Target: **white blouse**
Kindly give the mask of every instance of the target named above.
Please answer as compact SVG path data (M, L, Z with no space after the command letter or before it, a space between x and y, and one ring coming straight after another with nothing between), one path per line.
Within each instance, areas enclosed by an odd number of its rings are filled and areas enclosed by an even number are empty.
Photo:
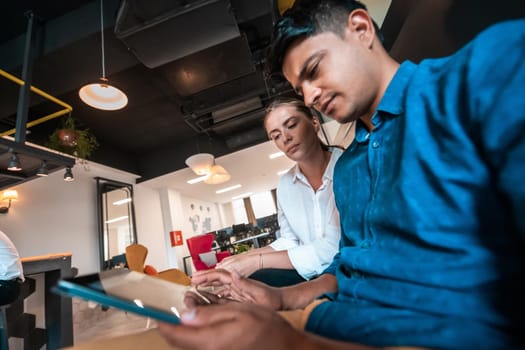
M278 218L280 229L280 237L270 245L274 250L287 250L290 261L300 276L306 279L310 279L320 274L331 262L338 249L340 234L339 215L335 203L333 189L333 172L335 164L343 151L338 148L331 148L331 157L323 176L323 182L319 189L315 192L297 164L281 177L277 188Z
M18 277L24 280L22 265L20 259L19 254L16 248L10 239L0 230L0 280L10 280L14 279Z

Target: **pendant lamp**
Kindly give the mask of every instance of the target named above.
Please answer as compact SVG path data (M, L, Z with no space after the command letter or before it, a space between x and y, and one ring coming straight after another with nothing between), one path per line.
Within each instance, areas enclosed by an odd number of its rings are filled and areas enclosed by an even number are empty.
M199 176L207 175L210 173L211 169L214 164L214 155L207 153L198 153L187 158L185 162L187 166L191 168L194 173Z
M223 183L229 180L230 180L231 176L222 166L218 165L213 165L210 170L208 177L203 181L207 184L218 184Z
M110 85L106 76L105 67L104 31L103 0L100 0L100 7L101 41L102 74L99 82L86 85L79 90L79 97L83 102L92 107L103 110L117 110L121 109L127 105L128 99L124 92L115 87Z

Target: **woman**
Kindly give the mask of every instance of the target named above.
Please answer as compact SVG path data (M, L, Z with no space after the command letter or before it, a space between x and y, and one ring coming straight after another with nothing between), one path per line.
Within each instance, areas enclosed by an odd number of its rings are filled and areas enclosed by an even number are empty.
M317 135L320 127L320 122L310 109L302 101L294 99L281 99L273 102L267 109L264 124L268 136L288 158L295 161L296 165L281 177L277 188L278 218L280 229L280 237L269 246L224 259L217 267L232 271L237 270L242 276L248 276L274 286L281 286L295 284L316 277L328 266L338 249L340 232L339 225L339 216L335 205L332 188L332 176L335 163L342 153L341 149L327 146L320 141Z
M19 254L13 242L0 230L0 306L11 303L17 299L20 293L20 285L24 280L23 269Z

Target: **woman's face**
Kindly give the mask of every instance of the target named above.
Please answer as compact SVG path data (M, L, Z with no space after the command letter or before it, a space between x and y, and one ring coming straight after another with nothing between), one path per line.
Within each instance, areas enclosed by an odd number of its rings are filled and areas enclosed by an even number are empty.
M293 106L283 105L277 107L267 114L265 121L265 126L268 136L276 145L288 158L297 162L307 159L311 152L320 149L320 143L317 134L319 123L316 118L310 118Z

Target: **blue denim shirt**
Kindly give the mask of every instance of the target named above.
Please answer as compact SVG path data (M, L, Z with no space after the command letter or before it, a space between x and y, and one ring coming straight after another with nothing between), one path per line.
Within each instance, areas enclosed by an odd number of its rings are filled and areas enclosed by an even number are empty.
M334 190L341 221L340 251L326 272L336 275L339 289L332 301L321 304L311 313L306 330L333 338L378 346L403 345L450 349L492 349L517 347L525 332L525 22L521 20L497 25L479 35L474 41L451 57L423 61L420 65L404 62L389 85L372 119L375 129L370 133L362 123L358 123L355 140L335 165Z

